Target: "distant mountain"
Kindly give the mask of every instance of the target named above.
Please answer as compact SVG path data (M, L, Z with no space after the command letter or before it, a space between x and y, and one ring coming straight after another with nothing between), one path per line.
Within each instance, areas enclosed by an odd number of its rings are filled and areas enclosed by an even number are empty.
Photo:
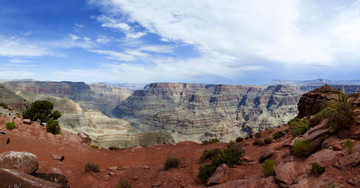
M267 85L279 85L279 84L283 85L302 86L321 86L326 84L331 85L360 85L360 80L334 80L320 79L317 79L313 80L274 80Z

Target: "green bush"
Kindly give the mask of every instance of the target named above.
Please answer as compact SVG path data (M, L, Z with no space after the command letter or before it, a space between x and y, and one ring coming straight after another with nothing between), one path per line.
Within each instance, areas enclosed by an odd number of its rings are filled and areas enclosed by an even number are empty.
M308 129L309 131L310 126L310 122L306 119L302 120L300 120L292 122L289 127L291 131L293 137L299 136L304 134Z
M320 166L318 163L312 163L311 174L317 175L321 175L325 170L325 167Z
M30 108L25 111L24 111L22 115L24 119L32 119L30 120L35 121L39 120L41 122L47 122L52 119L52 120L56 120L61 117L61 113L58 111L53 111L53 107L54 107L53 103L50 102L45 100L38 100L33 103L32 104Z
M236 142L241 142L245 139L242 137L237 137L236 140Z
M327 107L332 113L330 114L326 125L334 130L335 132L343 128L348 128L353 124L356 122L356 115L354 111L353 111L355 107L354 103L354 99L348 95L341 93L339 93L338 99L334 99L331 101L327 103Z
M263 146L264 145L263 141L259 140L260 139L255 139L253 143L254 146Z
M273 139L276 140L284 136L285 135L284 131L280 131L282 130L275 132L273 135Z
M121 178L117 184L116 183L115 188L132 188L131 184L126 180L128 179L125 179Z
M98 149L99 149L99 146L97 145L91 145L91 148Z
M257 132L256 134L255 132L255 137L258 138L259 138L263 135L262 134L261 132Z
M88 162L85 166L85 171L88 172L99 172L100 170L99 171L99 166L97 164L91 163Z
M4 108L5 109L9 109L8 105L4 103L0 103L0 106Z
M46 128L47 132L49 132L55 135L57 134L61 134L61 130L60 132L61 129L58 121L56 120L54 120L50 119L46 124Z
M213 164L206 164L204 165L199 167L199 172L197 177L201 179L204 182L206 182L208 178L210 178L215 171L217 167Z
M253 134L249 134L249 138L253 138Z
M265 129L268 133L271 133L275 130L273 129L267 129L269 128Z
M273 139L269 137L264 139L264 143L265 145L268 144L272 143Z
M238 151L227 149L222 150L224 151L220 151L220 155L213 157L212 158L212 163L216 165L217 166L224 163L231 167L235 165L241 165L241 161L240 158L242 155L242 153L236 152Z
M209 149L205 149L202 154L200 158L200 162L204 162L205 160L210 159L215 156L219 155L219 154L221 150L220 148L211 148Z
M310 127L313 127L317 125L323 120L326 118L330 117L332 113L332 111L328 108L323 108L321 111L316 114L315 115L314 117L310 119L309 124L310 122Z
M165 170L167 170L171 168L178 168L180 165L180 160L177 158L173 157L169 157L165 162L164 166Z
M262 165L263 169L262 172L264 176L264 177L268 177L273 175L274 161L272 160L265 160L264 164Z
M345 142L345 146L347 149L348 153L352 153L353 151L353 143L350 139L346 139Z
M299 157L305 156L305 157L309 156L312 152L313 151L313 147L311 143L311 141L307 140L301 141L298 139L294 141L294 148L293 146L292 150L294 154L295 155Z
M6 129L11 130L15 128L15 122L14 121L6 123Z
M215 138L211 139L202 141L202 144L207 145L205 144L210 144L219 143L220 142L219 139Z

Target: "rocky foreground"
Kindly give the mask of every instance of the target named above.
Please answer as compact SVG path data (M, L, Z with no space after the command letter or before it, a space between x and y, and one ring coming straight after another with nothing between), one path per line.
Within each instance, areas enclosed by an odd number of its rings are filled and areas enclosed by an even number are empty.
M33 163L16 163L9 165L0 162L0 183L10 183L7 181L16 181L24 176L31 176L34 181L41 179L39 174L46 174L53 173L62 175L69 181L65 184L58 183L60 187L113 187L121 180L125 180L134 187L205 187L206 183L221 187L289 187L293 188L308 187L360 187L360 121L360 93L355 101L356 123L338 132L333 132L324 126L326 120L322 121L317 125L308 130L305 134L296 138L302 140L310 140L316 149L309 157L296 157L291 151L295 138L287 131L284 136L267 145L259 146L253 146L255 137L246 139L240 142L245 150L245 154L242 158L243 164L232 168L221 166L213 176L212 181L203 183L197 178L198 167L210 161L200 162L199 158L204 150L217 147L224 148L225 143L203 145L188 141L179 143L175 145L166 144L147 146L137 146L115 151L96 148L92 142L79 135L71 134L66 131L62 131L63 136L59 135L55 136L46 132L45 128L34 122L30 125L24 123L22 119L16 117L16 112L3 110L0 119L0 131L6 134L0 134L0 161L4 160L8 156L16 156L24 161L30 158ZM308 98L300 101L307 101L302 110L309 112L316 107L308 101L314 99L326 99L327 94L321 94L321 92L330 90L336 92L328 88L323 88L304 95ZM274 175L267 178L263 177L262 166L266 159L275 160ZM164 170L164 162L169 157L178 157L182 164L177 168ZM278 131L289 129L289 124L270 131L266 130L261 133L260 140L270 137ZM325 171L320 175L310 174L311 166L315 162L324 167ZM99 164L100 172L85 172L84 168L87 162ZM5 129L5 124L15 117L16 129L10 130ZM345 139L351 139L353 143L353 152L349 153L345 145ZM19 167L31 168L21 173L28 175L18 176ZM32 154L24 153L4 153L9 151L18 152L28 152ZM12 179L2 177L9 177L10 172Z

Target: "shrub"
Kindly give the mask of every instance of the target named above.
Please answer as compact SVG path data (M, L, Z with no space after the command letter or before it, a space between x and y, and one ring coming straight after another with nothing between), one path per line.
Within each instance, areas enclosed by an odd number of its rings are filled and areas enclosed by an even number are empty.
M301 141L298 139L294 141L294 147L292 149L293 153L297 156L299 157L304 156L308 156L312 153L313 149L311 142L312 141L307 140Z
M5 109L9 109L8 105L4 103L0 103L0 106L4 108Z
M274 161L272 160L265 160L264 164L262 165L263 169L262 172L264 176L264 177L268 177L273 175L273 173Z
M284 136L285 135L284 131L278 131L273 134L273 139L276 140Z
M121 150L119 147L115 146L109 146L108 149L111 150L116 150L114 151L118 150Z
M211 158L212 159L212 163L216 166L220 166L219 165L224 163L231 167L235 165L241 165L241 161L240 158L242 155L242 154L237 152L233 150L227 149L222 150L224 151L220 151L219 155L216 156Z
M171 168L178 168L180 165L180 160L177 158L173 157L169 157L165 162L164 166L165 170L167 170Z
M219 154L221 150L220 148L212 148L208 149L205 149L202 154L200 158L200 162L204 162L205 160L210 159L215 156Z
M91 145L91 148L98 149L99 149L99 146L97 145Z
M253 138L253 134L249 134L249 138Z
M309 128L310 122L306 119L302 120L301 120L294 122L292 122L289 127L291 131L293 137L300 136L298 135L302 135L308 130L309 130L310 126Z
M6 123L6 129L11 130L15 128L15 122L14 121Z
M261 146L264 145L263 141L259 140L260 139L255 139L253 143L254 146L259 145L257 146Z
M323 108L321 111L316 114L315 115L314 117L310 119L309 124L310 122L310 127L313 127L317 125L323 120L326 118L330 117L332 113L332 111L328 108Z
M125 179L121 178L117 184L116 183L115 188L132 188L131 184L126 180L128 179Z
M210 144L219 143L220 141L216 138L211 139L202 141L202 144L207 145L205 144Z
M271 133L275 130L273 129L267 129L265 130L269 133Z
M320 175L325 171L325 167L320 166L318 163L312 163L311 173L315 175Z
M241 142L245 139L242 137L237 137L236 140L236 142Z
M33 103L32 104L30 108L25 111L24 111L22 115L24 119L30 119L33 121L41 120L39 121L42 122L46 122L52 119L55 120L56 120L61 117L61 113L58 111L53 111L53 107L54 107L53 103L50 102L45 100L38 100Z
M97 164L91 163L88 162L85 166L85 171L88 172L99 172L99 166Z
M347 149L348 153L352 153L353 151L353 143L350 139L346 139L345 141L345 145Z
M236 152L240 154L240 156L243 156L245 152L246 151L242 148L241 144L236 143L232 141L233 142L229 142L229 144L227 144L226 148L234 152Z
M300 119L296 117L292 119L288 122L289 125L295 122L298 122Z
M272 141L273 139L269 137L264 139L264 144L268 144L272 143Z
M259 138L263 135L262 134L261 132L257 132L256 134L255 132L255 137L258 138Z
M215 171L217 167L213 164L206 164L204 165L199 167L199 172L197 177L201 179L204 182L206 182L207 179L210 178Z
M46 124L46 128L47 132L49 132L55 135L57 134L61 134L61 130L60 132L61 129L58 121L56 120L51 120L53 119L49 120Z

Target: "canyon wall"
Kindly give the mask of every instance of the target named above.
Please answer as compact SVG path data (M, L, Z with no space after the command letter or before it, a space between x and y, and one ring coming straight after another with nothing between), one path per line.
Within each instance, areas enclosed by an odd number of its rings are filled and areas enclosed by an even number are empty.
M182 83L154 83L149 85L142 90L135 91L131 97L124 101L113 110L113 114L117 117L124 118L137 128L144 131L155 131L164 130L170 132L176 141L192 140L197 142L214 137L220 138L225 141L267 128L277 127L282 125L297 115L297 103L302 93L298 87L286 86L281 85L264 87L258 86L190 84Z

